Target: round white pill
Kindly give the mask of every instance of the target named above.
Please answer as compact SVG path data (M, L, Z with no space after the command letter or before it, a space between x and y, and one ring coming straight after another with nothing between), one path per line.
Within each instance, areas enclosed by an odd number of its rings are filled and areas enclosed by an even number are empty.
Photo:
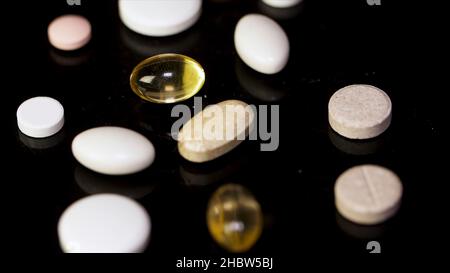
M336 208L340 214L349 220L359 224L364 224L368 225L381 223L391 217L398 211L401 201L403 188L400 179L391 171L383 167L372 165L361 165L349 169L339 176L334 187L335 201Z
M291 7L301 2L303 0L262 0L264 3L270 6L278 8L284 8Z
M104 127L99 127L87 130L77 135L72 142L72 153L79 163L96 172L109 175L123 175L135 173L143 170L148 167L153 163L155 156L155 152L154 147L150 141L142 135L129 129L118 127L106 126Z
M391 122L392 108L391 100L387 94L374 86L358 84L347 86L334 93L330 99L328 106L328 114L330 126L338 133L343 136L352 139L366 139L375 137L383 133L389 126Z
M277 73L284 68L288 61L290 47L288 37L282 28L273 20L263 15L255 14L249 14L240 19L236 27L234 35L234 41L236 50L241 59L249 66L260 73L271 74Z
M60 217L57 230L60 244L62 251L68 253L136 253L143 252L146 248L149 241L151 229L151 223L149 215L143 207L135 201L127 197L114 194L97 194L78 200L66 209Z
M27 100L20 105L17 111L17 120L19 129L22 133L31 137L40 138L51 136L59 131L64 126L64 110L62 105L55 99L48 97L35 97Z
M119 0L119 15L123 23L132 30L140 34L150 36L167 36L179 33L189 28L197 21L201 13L202 0L168 0Z

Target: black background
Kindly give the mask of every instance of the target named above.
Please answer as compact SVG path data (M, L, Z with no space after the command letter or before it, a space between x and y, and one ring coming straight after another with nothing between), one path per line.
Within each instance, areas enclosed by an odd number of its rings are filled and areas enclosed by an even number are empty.
M149 269L175 270L176 259L186 256L191 258L224 257L229 255L214 242L207 231L205 213L209 197L220 185L231 182L245 185L261 204L265 219L263 235L253 249L239 257L274 257L275 271L284 271L311 257L345 257L349 260L363 258L378 261L380 257L392 257L438 253L444 239L443 216L439 211L445 201L438 196L448 179L439 175L445 160L441 156L445 121L439 116L447 111L442 95L446 90L437 83L446 76L439 66L447 64L441 52L444 35L442 17L435 15L437 7L405 1L382 1L382 6L368 6L365 1L304 1L304 5L284 11L264 7L259 1L205 1L201 18L191 29L172 37L154 38L137 35L122 25L118 16L116 1L82 1L82 6L69 6L62 1L6 2L4 8L12 13L3 18L5 40L3 88L7 144L5 150L13 152L12 160L7 160L4 187L6 239L12 241L9 251L47 257L54 261L71 261L59 249L56 232L58 217L69 204L87 195L86 190L100 192L106 188L139 197L138 201L146 207L152 219L152 237L147 252L135 260ZM128 79L133 66L147 57L166 52L182 53L196 59L206 69L206 84L198 94L209 104L232 98L255 104L280 104L280 146L276 152L259 152L259 142L248 141L229 154L215 161L200 165L187 162L178 155L175 142L167 135L175 119L170 117L171 105L157 105L142 101L130 89ZM401 177L404 187L404 199L399 213L385 224L373 227L363 227L351 224L338 216L334 208L333 185L338 175L351 166L364 163L375 163L391 168ZM79 165L71 155L70 144L74 136L85 129L104 125L116 125L134 129L149 138L157 148L156 162L147 171L130 177L112 178L92 173ZM354 83L373 84L386 91L393 101L393 121L387 132L373 141L350 142L331 133L327 119L328 98L339 88ZM272 16L284 28L290 39L291 51L289 63L281 73L271 76L256 73L240 61L234 49L233 32L238 19L251 11ZM38 95L53 96L64 105L66 121L63 132L42 142L25 137L18 132L14 113L23 100ZM93 38L88 46L76 52L64 53L49 46L46 34L48 23L55 17L67 13L78 13L87 17L93 25ZM377 259L364 248L371 239L381 242L382 252ZM112 262L108 256L79 258L101 263ZM349 153L349 145L368 153L357 155ZM193 99L182 102L192 106Z

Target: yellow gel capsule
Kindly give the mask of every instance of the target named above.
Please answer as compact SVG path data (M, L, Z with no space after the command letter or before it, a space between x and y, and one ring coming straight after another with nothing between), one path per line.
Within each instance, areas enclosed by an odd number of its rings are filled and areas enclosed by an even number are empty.
M242 186L234 184L228 184L219 188L212 196L209 202L207 212L207 223L210 234L217 243L225 249L231 252L238 253L244 252L250 249L257 241L261 235L263 223L263 218L260 206L258 202L250 192Z
M130 84L133 91L141 98L148 101L158 103L173 103L185 100L195 95L200 90L204 83L205 79L205 73L202 67L198 62L191 58L180 54L161 54L146 59L137 65L131 73Z

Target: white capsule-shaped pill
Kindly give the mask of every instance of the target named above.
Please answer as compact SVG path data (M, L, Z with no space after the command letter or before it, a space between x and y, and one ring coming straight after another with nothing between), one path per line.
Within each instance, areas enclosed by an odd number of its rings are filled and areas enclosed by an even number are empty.
M142 135L132 130L120 127L104 126L106 127L99 127L87 130L77 135L72 142L72 151L75 158L84 166L96 172L109 175L123 175L135 173L143 170L150 166L153 162L155 157L155 151L151 142Z
M279 72L284 68L288 61L290 48L288 37L282 28L273 20L263 15L255 14L249 14L240 19L236 27L234 35L234 41L236 50L241 59L249 66L260 73L269 74L274 74Z

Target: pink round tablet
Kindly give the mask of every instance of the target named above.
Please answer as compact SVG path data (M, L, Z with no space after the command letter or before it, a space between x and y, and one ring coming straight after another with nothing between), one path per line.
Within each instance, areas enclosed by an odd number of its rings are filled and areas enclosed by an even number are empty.
M64 15L59 17L58 17L51 22L48 28L48 37L51 44L56 48L63 50L74 50L78 49L82 47L88 43L91 37L91 26L88 20L82 16L76 15Z

